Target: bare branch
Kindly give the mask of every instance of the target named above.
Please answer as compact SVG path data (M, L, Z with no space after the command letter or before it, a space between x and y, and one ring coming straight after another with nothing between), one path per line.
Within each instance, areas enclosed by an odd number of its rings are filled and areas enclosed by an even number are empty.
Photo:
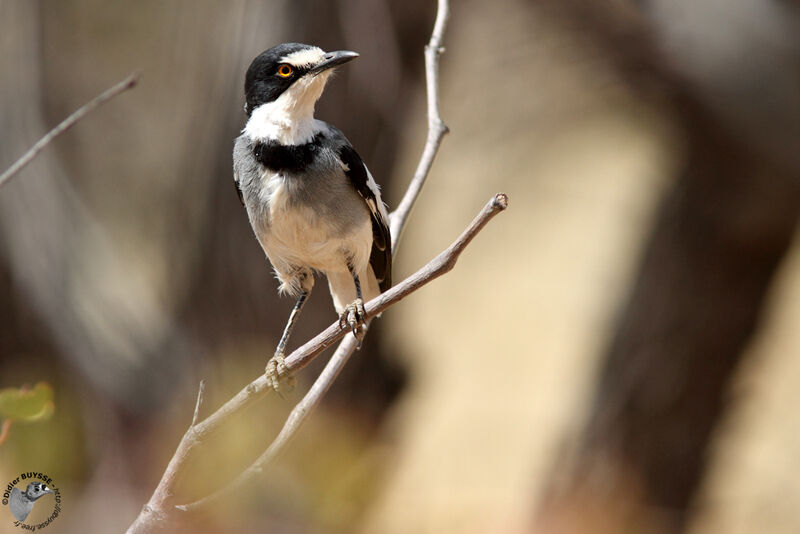
M39 153L57 137L73 126L92 111L104 103L125 91L132 88L138 83L139 73L134 72L122 81L106 90L85 104L70 115L38 141L0 176L0 188L4 184L31 162Z
M201 406L203 401L205 385L205 380L201 380L199 386L196 404L192 420L191 426L194 427L197 423L199 419L199 414Z
M263 472L264 468L283 450L308 416L313 412L354 351L358 343L354 336L346 336L333 355L309 391L299 403L294 407L285 424L275 439L261 456L249 467L226 486L210 495L190 504L176 506L180 511L191 511L203 506L239 488Z
M492 217L507 207L508 202L507 195L499 193L492 198L464 232L453 244L422 268L415 273L369 302L365 306L367 320L374 317L429 282L451 270L462 251ZM287 367L291 370L296 370L305 366L320 352L345 335L346 330L342 330L336 322L314 338L293 352L286 360Z
M406 192L398 206L391 214L390 226L392 238L392 253L396 254L398 244L407 220L427 178L443 138L449 130L441 118L439 107L439 56L445 50L442 46L444 33L449 15L449 5L448 0L438 0L437 15L430 40L425 50L427 105L428 109L428 131L426 143L415 173L408 187Z
M178 506L179 510L187 511L195 509L238 488L258 474L280 453L307 417L319 403L322 397L336 378L357 344L355 336L347 336L339 346L321 374L305 397L295 406L278 436L262 455L249 467L227 486L207 497L187 505ZM396 286L372 300L365 307L367 317L371 319L389 307L436 278L452 270L464 249L492 218L507 207L508 199L505 194L499 193L493 197L456 241L422 268ZM287 367L293 370L303 367L332 342L346 334L335 322L333 325L291 354L286 360ZM263 376L256 381L267 382Z
M129 529L127 533L148 532L152 525L151 521L166 519L176 482L182 472L191 451L200 444L207 435L215 431L226 421L249 406L270 391L265 376L261 375L238 393L215 412L202 421L189 427L167 467L152 497ZM462 234L444 251L415 273L365 305L366 319L370 320L391 306L440 276L452 270L464 249L492 218L507 207L508 201L506 194L500 193L492 198ZM310 391L293 412L276 440L249 469L233 482L238 486L259 471L282 449L327 390L354 348L353 341L346 341L340 347ZM337 320L322 332L288 356L284 362L292 372L305 366L318 354L349 332L340 328ZM178 507L183 511L197 506L200 502Z

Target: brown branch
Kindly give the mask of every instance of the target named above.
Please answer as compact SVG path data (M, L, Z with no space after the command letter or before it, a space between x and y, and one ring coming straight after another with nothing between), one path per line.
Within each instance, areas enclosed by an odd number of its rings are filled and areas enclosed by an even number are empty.
M117 84L109 88L85 104L70 115L38 141L0 176L0 188L26 166L48 145L57 137L73 126L96 108L125 91L132 88L138 83L139 73L135 72Z
M261 456L250 466L226 486L199 500L189 504L175 506L182 511L192 511L230 493L262 473L263 469L282 451L306 419L311 414L340 372L357 346L357 339L353 336L346 336L342 341L317 379L302 400L294 407L278 435ZM364 327L365 333L368 326L368 322Z
M171 507L175 485L184 468L191 451L202 443L205 437L216 430L226 421L249 406L271 390L262 374L244 388L215 412L199 423L191 425L183 437L152 497L129 529L127 533L148 532L153 526L151 521L166 519ZM494 196L455 242L418 271L365 305L366 318L368 322L374 317L431 281L452 270L464 249L492 218L507 207L508 201L506 194L500 193ZM276 441L240 478L242 482L259 470L274 456L287 441L309 413L308 408L313 408L330 385L344 362L335 368L327 367L323 373L330 379L317 381L311 389L317 388L315 395L308 395L293 411L287 424ZM297 371L309 363L318 354L349 332L340 328L338 320L311 340L291 353L285 360L290 371ZM350 349L347 341L338 352L340 356ZM185 510L197 506L199 502L178 508Z
M264 453L249 467L227 486L207 497L193 503L177 507L183 511L192 510L236 489L260 473L280 452L321 399L336 377L346 361L345 353L351 353L357 344L354 336L347 336L331 359L334 363L326 367L303 400L296 405L278 436ZM456 241L422 268L399 284L367 303L365 307L366 315L370 319L433 280L452 270L464 249L492 218L507 207L508 201L506 194L499 193L491 199ZM293 370L302 368L334 341L344 336L347 332L334 323L319 335L292 353L286 360L287 367ZM263 376L256 381L267 382Z

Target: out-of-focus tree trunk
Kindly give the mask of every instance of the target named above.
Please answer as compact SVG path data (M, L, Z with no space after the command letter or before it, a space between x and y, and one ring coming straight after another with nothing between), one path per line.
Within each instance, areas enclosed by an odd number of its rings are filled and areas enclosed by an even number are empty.
M402 533L408 532L527 533L534 498L584 394L588 372L606 328L609 303L621 289L642 232L633 221L647 220L668 166L669 153L658 144L666 137L656 116L630 96L617 75L597 59L596 52L560 30L540 10L539 3L516 0L489 2L477 0L453 3L442 59L441 98L443 118L451 130L415 208L396 267L407 272L425 262L471 215L470 209L488 193L505 190L510 196L510 208L502 221L474 243L456 272L387 315L390 341L411 368L411 384L392 413L390 475L365 519L361 532ZM424 129L418 128L405 145L409 168L415 163Z
M664 201L639 271L638 280L623 314L616 337L607 355L576 475L577 482L588 473L600 473L596 479L589 475L590 490L619 486L619 499L632 498L626 491L640 491L641 504L662 510L667 523L678 529L682 526L704 471L711 434L723 411L727 385L755 328L769 284L792 239L800 206L800 182L770 170L744 146L719 137L719 132L705 131L706 135L696 140L683 175Z
M713 431L724 412L727 387L758 324L767 290L793 238L800 209L800 164L795 147L800 146L797 82L785 73L797 71L799 34L781 32L769 25L796 25L797 19L776 20L772 15L781 8L774 2L763 2L758 9L738 2L724 8L735 16L754 9L760 14L741 28L726 21L727 11L713 18L714 7L708 2L682 3L683 13L659 1L643 2L636 18L594 25L595 36L636 82L655 79L669 98L685 144L685 162L676 183L663 201L645 251L634 286L605 359L584 438L574 466L560 480L544 508L543 531L582 532L591 524L599 533L632 530L639 532L678 532L685 527L697 489L703 476ZM652 42L642 41L639 49L659 51L645 60L617 47L626 26L632 35L650 35ZM607 16L573 5L566 10L568 20L608 21ZM574 505L589 506L595 513L579 514ZM681 13L694 19L681 28ZM764 31L775 41L761 39ZM643 33L634 21L650 30ZM737 64L736 48L742 48Z

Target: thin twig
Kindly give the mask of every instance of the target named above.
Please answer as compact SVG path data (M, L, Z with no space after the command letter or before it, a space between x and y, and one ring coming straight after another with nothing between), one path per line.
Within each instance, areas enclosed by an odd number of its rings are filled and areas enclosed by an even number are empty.
M428 132L425 146L416 170L405 194L395 210L391 214L390 225L392 240L392 251L394 256L407 220L427 178L443 138L449 130L441 118L439 107L439 57L444 50L442 46L444 33L449 15L449 5L448 0L438 0L437 14L430 40L425 49L426 81L428 124Z
M111 99L136 85L140 74L136 71L117 84L109 88L85 104L70 115L38 141L0 176L0 188L28 164L49 144L57 137L73 126L96 108Z
M199 386L196 404L192 420L191 426L194 427L197 423L199 419L199 414L201 406L203 401L205 385L205 380L201 380Z
M347 336L338 349L309 392L293 410L278 436L264 453L249 467L227 486L207 497L190 504L177 507L185 511L192 510L236 489L259 473L277 456L320 400L335 379L357 343L354 336ZM436 278L452 270L464 249L495 215L507 208L508 200L505 194L499 193L490 200L462 234L451 245L422 268L396 286L367 303L365 307L366 315L370 319ZM329 328L295 351L286 360L287 367L293 370L298 369L304 366L332 342L346 334L335 322ZM263 376L256 380L266 382Z

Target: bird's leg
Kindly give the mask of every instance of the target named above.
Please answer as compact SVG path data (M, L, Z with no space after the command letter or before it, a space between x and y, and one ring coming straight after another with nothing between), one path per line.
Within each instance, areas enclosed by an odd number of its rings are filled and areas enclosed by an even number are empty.
M289 371L284 360L284 352L289 338L302 309L310 292L309 290L303 290L299 296L290 314L289 318L275 352L272 358L268 361L265 372L266 372L267 383L276 391L280 391L280 379L286 377L290 387L294 387L294 377L289 375Z
M358 348L360 348L363 337L363 332L361 328L364 322L365 317L365 313L360 280L352 267L348 265L351 274L355 285L356 293L356 300L346 306L339 319L339 326L343 329L349 327L358 341Z

